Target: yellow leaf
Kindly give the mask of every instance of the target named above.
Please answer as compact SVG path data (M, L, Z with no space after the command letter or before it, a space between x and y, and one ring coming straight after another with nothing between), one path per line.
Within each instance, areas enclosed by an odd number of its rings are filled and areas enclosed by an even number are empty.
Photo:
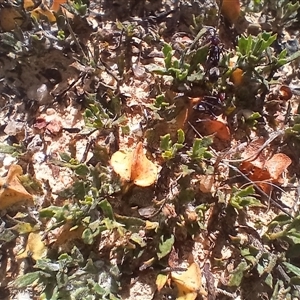
M34 2L31 0L24 0L23 2L23 6L25 10L29 10L35 6Z
M0 178L0 209L5 209L18 203L25 201L29 204L33 204L33 199L32 195L27 192L20 182L18 176L23 173L22 168L18 165L11 165L6 178Z
M158 292L160 292L162 288L163 288L166 283L168 279L168 276L164 274L158 274L156 280L156 285Z
M176 299L185 300L195 300L198 294L205 295L207 295L207 293L203 288L202 286L201 271L198 264L194 262L188 267L186 271L181 274L179 274L176 272L171 272L171 276L172 280L176 284L178 291L178 298Z
M43 6L43 7L40 6L33 10L32 9L31 15L37 19L39 19L41 15L42 15L48 18L49 22L53 23L56 22L56 18L53 13L49 10L49 8L44 5Z
M133 152L126 152L121 150L114 153L111 158L111 164L114 170L122 179L126 181L130 181L131 177L131 169Z
M156 181L158 171L156 165L149 160L146 156L143 151L143 145L140 141L136 148L133 152L119 150L112 155L111 161L111 165L114 170L123 180L128 181L132 181L136 186L146 187L151 185Z
M157 222L153 222L146 220L146 222L145 229L147 230L151 230L155 229L159 227L159 223Z
M56 235L56 240L54 244L56 246L60 246L76 239L80 239L84 230L85 229L83 225L79 225L78 227L72 228L71 224L70 223L66 223L59 229Z
M43 242L39 232L33 232L28 235L28 238L26 248L24 252L16 256L17 259L23 259L21 258L31 257L35 260L41 259L42 258L46 256L47 249L44 243Z

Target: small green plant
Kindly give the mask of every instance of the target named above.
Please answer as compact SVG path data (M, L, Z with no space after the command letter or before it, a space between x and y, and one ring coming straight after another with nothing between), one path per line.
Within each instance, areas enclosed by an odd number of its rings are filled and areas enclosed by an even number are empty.
M254 187L250 186L243 189L238 189L234 187L233 188L230 200L230 204L235 208L239 210L240 210L246 207L258 207L263 206L261 202L255 197L253 196L255 192Z
M208 152L208 148L213 142L213 138L208 136L201 139L197 138L195 138L191 150L187 151L187 153L192 160L200 161L204 159L209 159L213 157L212 153L209 150Z
M165 68L159 68L155 65L150 67L150 71L157 74L165 76L169 76L173 78L174 84L182 82L200 82L204 80L205 73L203 67L206 61L209 49L208 45L205 45L193 50L187 48L182 51L180 59L174 58L174 51L171 45L165 43L162 50L164 55L164 60ZM206 31L207 30L201 30L196 38L197 42Z
M173 144L173 143L171 139L170 134L166 134L166 135L161 137L160 148L162 152L162 156L165 160L169 160L173 159L176 155L178 151L184 147L184 143L185 137L183 130L181 130L181 129L177 131L178 136L177 138L177 142Z
M118 267L100 260L94 261L90 258L86 260L78 248L74 247L70 254L64 253L59 256L57 260L43 259L38 260L34 267L35 271L28 273L17 278L13 284L16 289L28 288L30 284L41 291L41 299L84 299L95 300L99 299L116 300L121 299L116 296L118 288L117 280L119 275Z

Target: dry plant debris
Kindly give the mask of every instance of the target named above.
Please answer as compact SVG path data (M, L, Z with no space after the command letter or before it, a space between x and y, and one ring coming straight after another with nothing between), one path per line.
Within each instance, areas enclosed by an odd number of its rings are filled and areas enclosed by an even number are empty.
M70 299L151 300L300 299L299 226L300 168L299 41L300 1L232 0L183 1L159 0L94 1L86 0L22 1L0 0L0 283L0 300Z

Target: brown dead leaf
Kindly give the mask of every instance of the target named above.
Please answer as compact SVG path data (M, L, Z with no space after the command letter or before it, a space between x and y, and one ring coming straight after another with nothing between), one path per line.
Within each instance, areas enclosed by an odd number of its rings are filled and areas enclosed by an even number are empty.
M199 180L199 188L201 192L206 193L210 193L212 190L214 182L215 177L213 176L215 175L200 175L198 176Z
M156 165L149 160L144 153L142 141L137 146L135 150L131 152L122 150L118 151L113 154L110 162L112 167L117 174L119 174L122 179L128 182L132 181L135 185L145 187L152 185L156 180L158 172Z
M0 209L5 209L14 205L20 202L26 201L26 203L32 205L33 203L33 199L32 195L28 193L21 183L18 177L23 174L22 168L18 165L11 165L7 174L6 178L0 178Z
M257 184L265 193L269 194L272 190L272 186L267 183L278 183L282 174L291 163L291 159L286 155L282 153L278 153L274 155L269 159L267 159L265 154L262 151L257 157L253 157L259 150L259 149L263 144L265 142L263 138L259 138L253 142L247 147L243 153L242 158L247 159L249 156L249 160L243 161L240 165L240 170L244 173L248 174L249 178Z
M16 26L21 26L23 23L24 19L20 12L15 8L13 7L4 7L0 8L0 25L3 31L5 31L5 32L14 30Z
M204 127L205 125L205 130L206 134L210 135L215 134L216 137L223 141L230 141L231 137L230 136L230 131L227 125L227 122L224 116L220 115L216 120L210 120L210 119L203 121Z
M280 177L285 170L289 167L292 162L290 158L286 155L282 153L277 153L270 159L266 162L265 167L268 171L270 175L270 178L275 182L277 182Z
M285 100L285 101L289 100L292 96L293 95L291 90L289 86L281 86L279 90L279 95L281 100Z
M23 6L25 10L28 10L34 7L35 5L34 1L30 0L24 0L23 2Z
M240 14L240 1L238 0L223 0L222 3L221 11L225 18L233 24L236 22Z
M171 272L171 276L172 280L176 285L178 290L178 298L176 299L185 300L195 300L199 294L206 296L207 292L203 289L202 284L201 272L200 268L198 264L194 262L193 261L186 271L181 274L179 274L176 272Z

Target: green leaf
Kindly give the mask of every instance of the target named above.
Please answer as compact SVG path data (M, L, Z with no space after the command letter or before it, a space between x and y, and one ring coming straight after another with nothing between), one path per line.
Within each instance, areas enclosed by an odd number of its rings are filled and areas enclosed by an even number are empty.
M70 155L64 152L60 152L59 155L61 159L65 162L70 162L71 158L72 159Z
M174 239L175 240L173 235L171 235L171 237L165 240L164 241L164 236L161 236L161 240L159 246L159 253L158 251L157 256L159 260L163 258L164 257L169 254L172 249L174 243Z
M13 284L16 289L19 289L27 287L34 283L34 282L40 278L41 271L37 271L36 272L28 273L21 276L16 279Z
M259 200L254 197L249 197L249 196L247 197L235 197L231 198L230 203L231 205L237 209L242 209L245 207L261 207L265 206Z
M248 267L246 262L244 261L242 261L232 273L230 276L228 284L228 286L235 286L239 287L242 281L244 274L244 273L247 268Z
M83 232L82 234L82 238L85 244L91 245L92 244L94 240L94 236L90 228L86 228Z
M190 74L196 69L198 64L203 64L206 62L208 53L209 52L209 48L207 45L203 47L201 47L198 49L197 50L193 56L190 62L190 66L188 72L188 74Z
M240 54L244 55L244 56L248 54L247 52L249 47L251 48L252 40L250 37L246 38L243 36L239 38L238 43L238 50L240 53Z
M35 265L35 268L37 268L47 272L55 272L59 271L60 267L58 263L54 262L53 262L49 259L40 259L39 261L38 259Z
M76 174L80 176L85 176L89 174L89 168L84 164L78 164L80 165L76 166L75 171Z
M185 140L185 135L183 130L181 129L180 128L177 132L177 136L178 136L177 140L179 144L183 144Z
M172 49L171 45L170 45L166 43L165 43L163 48L162 50L165 58L164 60L166 69L169 69L171 67L172 53Z
M104 215L110 219L112 220L116 220L115 219L112 207L110 203L106 200L103 200L98 204L99 206L102 210Z
M170 135L171 134L167 134L165 135L160 137L161 141L160 142L160 146L161 150L166 151L170 149L171 140Z
M273 289L273 277L271 273L270 274L269 273L265 279L265 283L272 289Z
M283 262L282 264L284 265L289 272L291 272L297 276L300 277L300 268L297 267L287 262Z

